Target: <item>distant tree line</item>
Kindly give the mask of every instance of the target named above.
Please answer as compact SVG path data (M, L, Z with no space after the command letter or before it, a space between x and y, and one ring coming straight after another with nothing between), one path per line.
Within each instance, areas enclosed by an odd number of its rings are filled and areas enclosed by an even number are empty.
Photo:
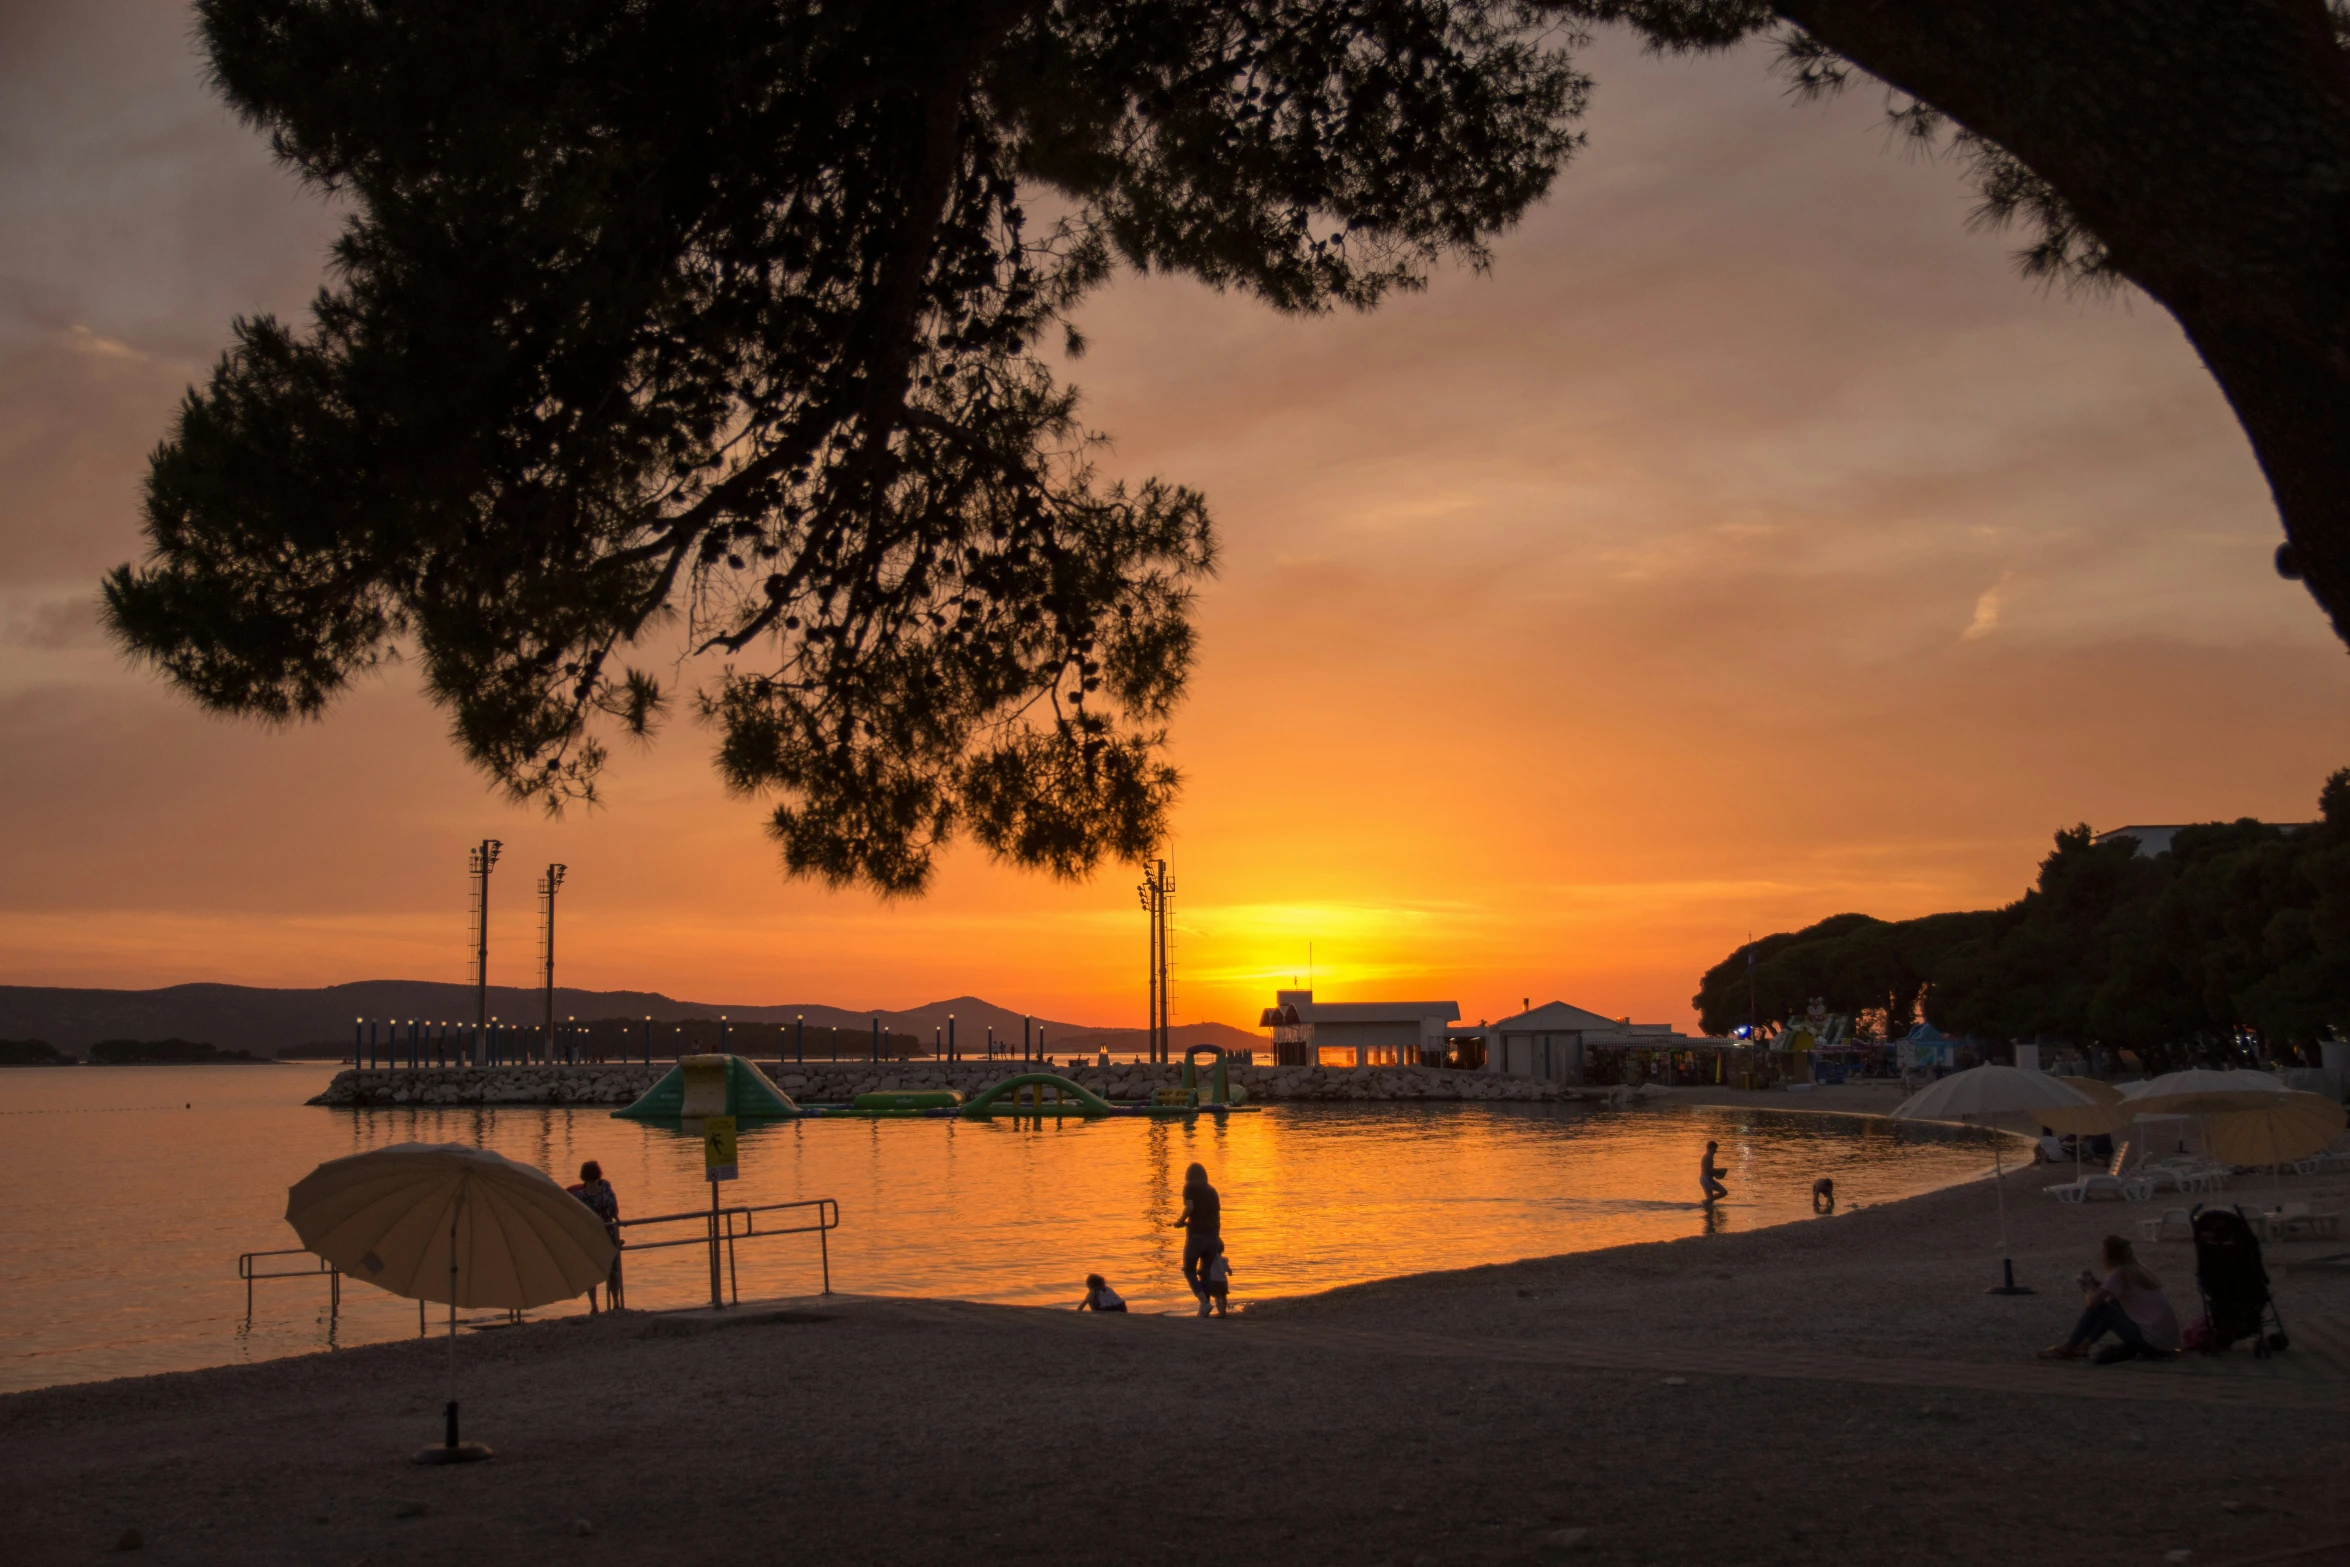
M173 1038L155 1041L116 1039L101 1041L89 1047L88 1062L101 1065L251 1063L256 1060L247 1050L223 1051L211 1044ZM0 1040L0 1067L80 1064L80 1059L44 1040Z
M222 1050L209 1043L173 1038L162 1040L111 1039L91 1045L88 1058L91 1063L105 1065L251 1063L256 1059L246 1050Z
M2042 1040L2133 1051L2154 1070L2230 1056L2256 1042L2276 1058L2315 1060L2317 1043L2350 1029L2350 768L2333 773L2320 793L2320 821L2298 829L2245 819L2183 827L2166 853L2143 857L2132 838L2096 845L2086 825L2059 832L2031 890L2004 908L1892 921L1847 913L1742 946L1705 973L1693 1002L1708 1033L1727 1032L1750 1017L1765 1029L1781 1027L1815 998L1854 1018L1857 1030L1889 1038L1923 1019L1946 1033L1996 1042Z

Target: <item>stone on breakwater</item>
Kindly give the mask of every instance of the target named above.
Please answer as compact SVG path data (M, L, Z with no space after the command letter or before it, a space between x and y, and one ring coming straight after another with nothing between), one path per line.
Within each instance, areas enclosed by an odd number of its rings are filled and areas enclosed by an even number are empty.
M332 1107L581 1105L621 1107L636 1100L670 1069L670 1061L652 1063L345 1069L310 1103ZM1428 1067L1339 1068L1251 1065L1231 1068L1230 1077L1256 1102L1356 1102L1413 1100L1548 1101L1601 1097L1604 1093L1528 1077ZM759 1063L793 1099L809 1103L849 1103L860 1093L901 1089L957 1088L967 1095L1032 1067L1017 1060L990 1062L813 1062ZM1156 1088L1180 1086L1181 1064L1124 1063L1049 1068L1116 1102L1146 1101Z

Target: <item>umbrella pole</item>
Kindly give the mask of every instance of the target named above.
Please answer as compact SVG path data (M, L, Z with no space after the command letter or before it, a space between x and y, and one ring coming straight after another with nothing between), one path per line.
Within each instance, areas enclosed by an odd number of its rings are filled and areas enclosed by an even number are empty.
M1995 1157L1995 1188L1999 1221L2000 1247L2004 1255L2007 1249L2008 1242L2004 1211L2003 1151L1995 1133L1994 1153Z
M2007 1295L2035 1294L2033 1289L2015 1284L2012 1259L2008 1254L2009 1245L2004 1206L2003 1149L2000 1139L2003 1135L1994 1127L1995 1186L1999 1219L2000 1248L2002 1252L2003 1282L1990 1288L1987 1293Z
M414 1455L414 1462L428 1464L455 1464L489 1459L494 1454L486 1444L460 1441L456 1375L457 1303L459 1276L458 1251L459 1223L467 1186L461 1184L456 1201L452 1204L449 1261L447 1368L449 1397L445 1407L445 1433L442 1445L422 1449Z
M458 1291L458 1204L453 1204L449 1256L449 1297L447 1355L448 1400L446 1406L445 1448L453 1454L459 1446L459 1416L456 1383L456 1295Z

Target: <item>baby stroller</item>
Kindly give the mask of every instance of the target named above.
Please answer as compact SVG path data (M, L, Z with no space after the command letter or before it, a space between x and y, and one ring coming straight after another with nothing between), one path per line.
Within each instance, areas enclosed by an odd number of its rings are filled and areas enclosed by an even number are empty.
M2207 1315L2208 1335L2201 1347L2206 1354L2219 1354L2239 1339L2252 1338L2256 1358L2287 1348L2289 1342L2270 1289L2257 1235L2238 1209L2231 1208L2198 1208L2191 1221L2198 1284Z

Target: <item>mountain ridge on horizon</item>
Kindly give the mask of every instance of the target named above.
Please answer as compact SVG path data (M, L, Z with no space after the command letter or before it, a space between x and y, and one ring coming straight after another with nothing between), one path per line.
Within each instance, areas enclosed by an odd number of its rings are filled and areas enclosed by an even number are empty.
M475 1013L475 986L438 981L362 980L321 987L262 987L203 981L143 989L0 985L0 1038L42 1040L78 1052L105 1038L186 1038L273 1055L285 1048L346 1039L354 1017L470 1021ZM741 1005L684 1001L653 991L599 991L557 986L554 1011L559 1018L644 1017L660 1022L726 1017L736 1022L776 1024L801 1019L818 1027L863 1028L879 1018L884 1029L926 1039L952 1015L964 1049L980 1042L992 1026L1000 1038L1019 1038L1024 1017L1042 1030L1053 1049L1113 1047L1129 1036L1140 1041L1145 1030L1036 1017L968 994L902 1009L850 1009L823 1004ZM487 989L491 1016L528 1025L544 1016L542 989L492 985ZM1174 1042L1263 1044L1263 1036L1218 1021L1177 1024Z

